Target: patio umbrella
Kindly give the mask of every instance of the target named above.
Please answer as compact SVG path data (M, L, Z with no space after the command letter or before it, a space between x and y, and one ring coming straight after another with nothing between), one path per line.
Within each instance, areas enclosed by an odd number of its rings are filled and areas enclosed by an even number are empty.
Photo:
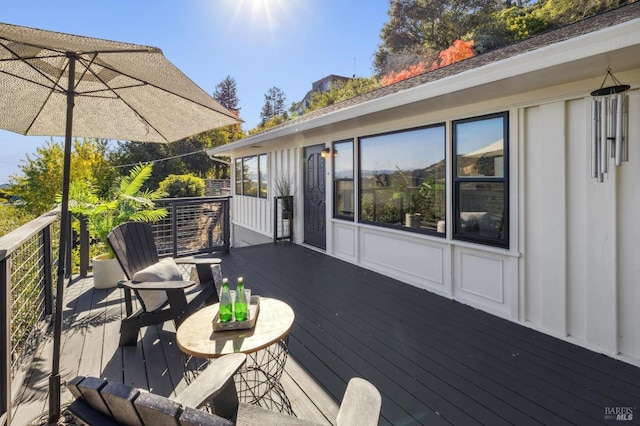
M68 196L71 144L72 137L83 137L165 143L184 138L216 127L234 124L239 121L232 113L224 108L168 61L158 48L66 34L0 23L0 128L26 135L65 136L56 304L54 322L54 355L50 381L49 420L54 421L60 416L60 385L59 366L63 292L69 228Z

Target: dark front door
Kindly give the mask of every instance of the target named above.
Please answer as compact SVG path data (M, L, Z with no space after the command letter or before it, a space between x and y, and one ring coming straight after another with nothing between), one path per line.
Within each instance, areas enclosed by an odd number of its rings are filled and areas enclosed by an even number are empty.
M304 148L304 242L311 245L325 249L326 245L326 187L325 182L326 176L325 159L320 155L325 145L318 145Z

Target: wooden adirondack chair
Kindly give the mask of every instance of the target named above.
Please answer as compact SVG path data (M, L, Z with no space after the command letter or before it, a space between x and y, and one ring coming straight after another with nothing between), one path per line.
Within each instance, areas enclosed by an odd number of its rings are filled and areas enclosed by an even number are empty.
M181 393L174 398L167 398L133 387L93 377L79 376L66 384L76 399L68 408L78 418L88 424L97 425L202 425L225 426L239 425L252 426L284 426L288 425L313 426L318 423L275 412L256 406L238 402L233 376L246 360L246 355L238 353L224 356L215 360ZM378 424L381 405L381 394L370 382L360 378L352 378L349 382L336 419L336 426L374 426ZM197 410L207 404L213 413Z
M218 303L218 294L214 277L212 266L219 268L221 260L217 258L205 257L190 257L159 260L151 226L144 222L128 222L115 227L108 236L108 241L128 280L118 282L118 286L124 290L127 317L122 320L120 331L120 345L136 345L138 333L141 327L166 321L173 320L177 326L188 316L204 304ZM176 264L191 264L196 266L199 283L184 280ZM136 311L133 311L132 291L136 295L142 307Z

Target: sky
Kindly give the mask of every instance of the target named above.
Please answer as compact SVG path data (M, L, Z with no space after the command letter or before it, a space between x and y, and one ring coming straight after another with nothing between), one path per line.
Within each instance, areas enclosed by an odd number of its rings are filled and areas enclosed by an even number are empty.
M108 1L76 0L1 0L0 22L86 36L158 47L184 73L207 92L213 94L216 85L229 76L235 79L244 131L254 128L259 122L265 94L271 87L279 87L286 96L287 109L292 102L300 101L311 88L312 83L330 74L364 77L371 76L374 55L380 43L380 31L388 19L389 0L112 0ZM26 137L0 129L0 185L8 182L10 175L19 173L26 154L33 154L51 138L47 137Z

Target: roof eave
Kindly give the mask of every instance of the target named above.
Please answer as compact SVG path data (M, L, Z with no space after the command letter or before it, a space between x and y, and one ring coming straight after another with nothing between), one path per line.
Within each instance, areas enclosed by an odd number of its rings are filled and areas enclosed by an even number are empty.
M516 81L519 77L530 79L532 75L554 67L580 62L585 59L638 45L640 30L640 18L540 48L423 84L338 110L304 121L296 122L225 145L208 150L209 155L229 155L234 151L321 127L356 118L368 114L377 113L400 106L474 88L509 79ZM538 84L547 86L575 80L576 76L558 75L553 82L547 76ZM529 82L526 86L527 91L536 89ZM609 64L603 63L603 76ZM512 84L516 88L519 84Z

